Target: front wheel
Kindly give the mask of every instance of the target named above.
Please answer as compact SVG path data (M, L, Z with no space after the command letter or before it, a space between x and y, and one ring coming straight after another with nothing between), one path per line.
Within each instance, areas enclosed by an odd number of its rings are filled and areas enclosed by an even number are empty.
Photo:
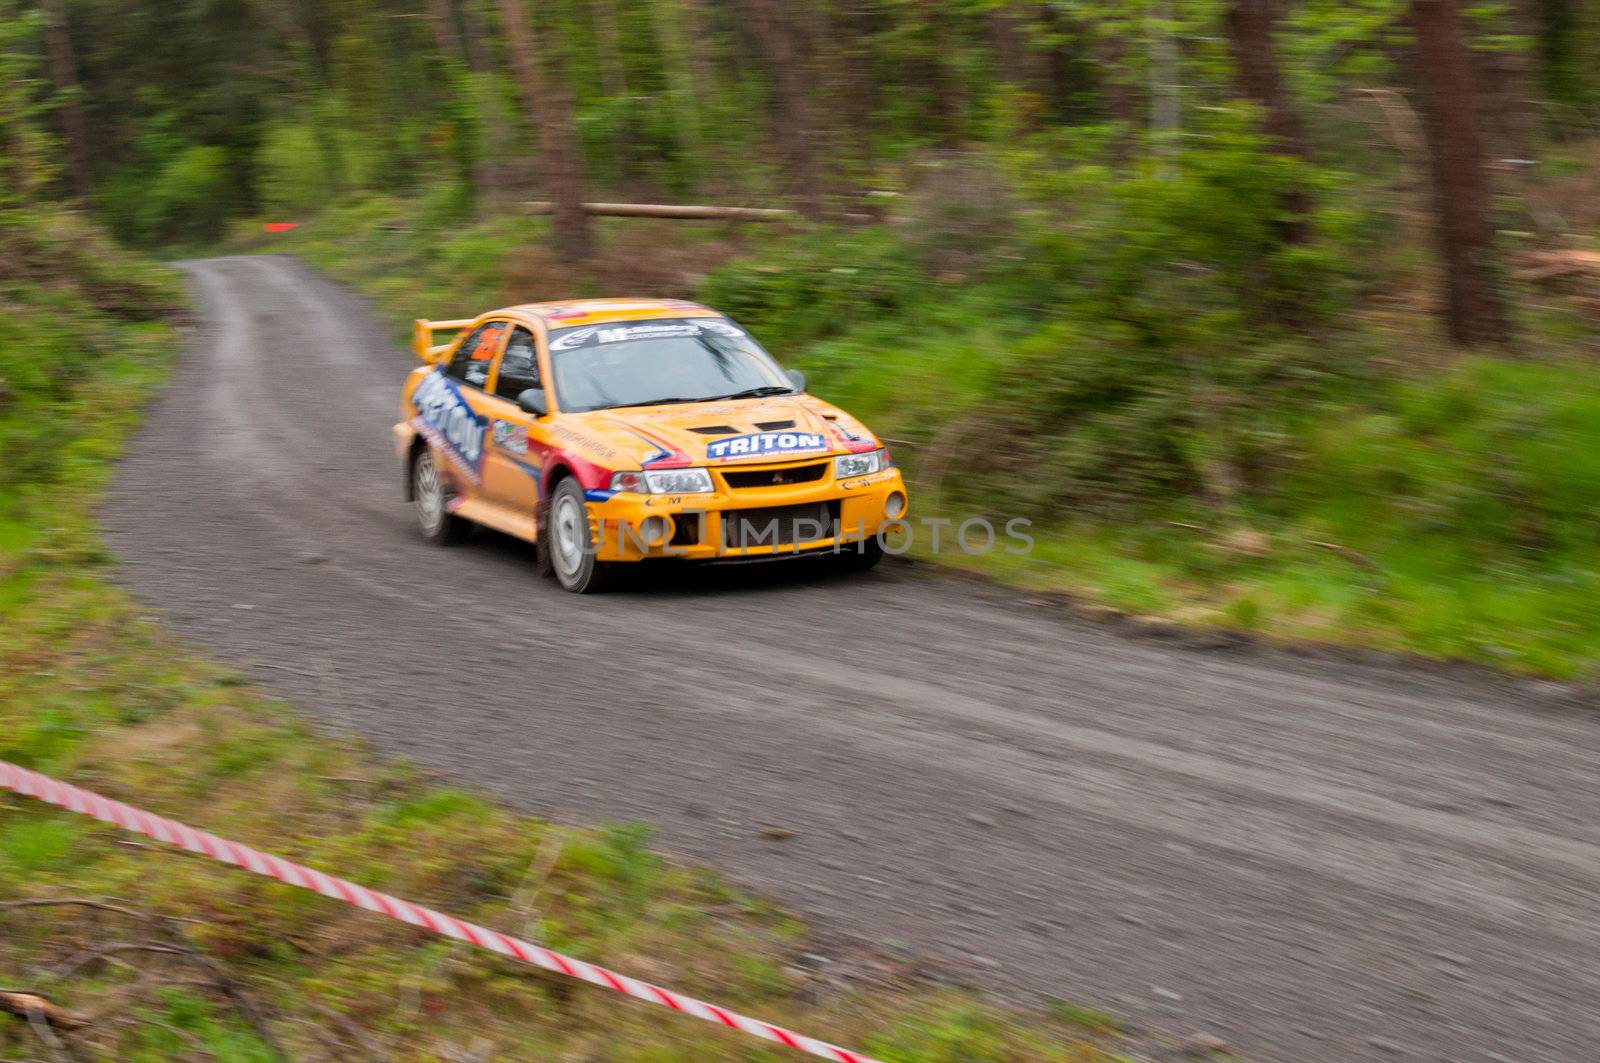
M583 491L577 480L569 478L561 482L551 498L541 534L539 547L548 568L563 589L576 593L591 593L601 590L609 582L612 566L597 561Z
M447 545L462 541L471 529L467 521L454 515L450 510L453 493L431 450L424 448L417 455L412 464L412 495L421 532L425 539L436 544Z
M884 550L878 537L874 536L860 542L843 544L837 557L840 568L848 572L862 572L872 569L881 561L884 555Z

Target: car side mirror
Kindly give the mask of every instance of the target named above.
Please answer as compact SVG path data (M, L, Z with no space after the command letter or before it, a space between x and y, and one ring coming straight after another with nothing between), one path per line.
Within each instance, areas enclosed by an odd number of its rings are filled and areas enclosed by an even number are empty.
M542 417L548 414L549 408L546 396L542 388L529 388L521 392L517 397L517 404L524 412L536 417Z
M786 371L787 378L796 392L802 392L806 391L807 381L805 374L797 370L791 369Z

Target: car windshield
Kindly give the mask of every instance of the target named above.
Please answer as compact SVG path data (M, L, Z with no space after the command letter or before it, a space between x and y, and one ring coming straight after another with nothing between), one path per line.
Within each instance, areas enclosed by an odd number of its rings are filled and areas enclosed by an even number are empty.
M743 330L722 317L631 321L551 331L549 342L558 401L565 412L787 393L793 390L784 373L764 350Z

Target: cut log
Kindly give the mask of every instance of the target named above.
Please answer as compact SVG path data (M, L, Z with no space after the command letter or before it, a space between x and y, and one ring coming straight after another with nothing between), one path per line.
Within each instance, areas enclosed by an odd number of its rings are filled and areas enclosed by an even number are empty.
M583 212L593 216L646 217L691 220L723 220L765 222L774 222L788 220L797 216L795 211L783 209L689 205L621 203L597 203L582 203ZM541 215L554 213L554 204L548 201L532 201L524 204L529 213Z
M1591 274L1600 275L1600 252L1596 252L1574 249L1558 249L1528 253L1522 257L1523 268L1517 274L1518 278L1536 281L1579 274Z
M46 997L27 990L13 989L0 989L0 1013L10 1014L25 1020L42 1020L55 1029L65 1031L73 1031L92 1025L88 1019L72 1014Z

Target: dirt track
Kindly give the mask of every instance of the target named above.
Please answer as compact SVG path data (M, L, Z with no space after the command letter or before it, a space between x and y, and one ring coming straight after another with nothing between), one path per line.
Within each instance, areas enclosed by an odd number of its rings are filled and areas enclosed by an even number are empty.
M236 257L189 264L201 320L173 387L132 449L106 513L127 581L180 630L341 727L558 819L651 821L663 846L705 860L809 913L831 931L914 947L978 982L1093 1002L1177 1033L1211 1030L1254 1059L1582 1060L1600 1057L1600 718L1567 705L1549 688L1266 654L1200 652L1078 625L1012 598L893 566L862 580L812 580L758 568L581 600L536 577L528 551L494 535L446 552L418 540L388 440L401 376L412 363L361 301L286 259ZM762 836L765 824L795 832L785 841Z

